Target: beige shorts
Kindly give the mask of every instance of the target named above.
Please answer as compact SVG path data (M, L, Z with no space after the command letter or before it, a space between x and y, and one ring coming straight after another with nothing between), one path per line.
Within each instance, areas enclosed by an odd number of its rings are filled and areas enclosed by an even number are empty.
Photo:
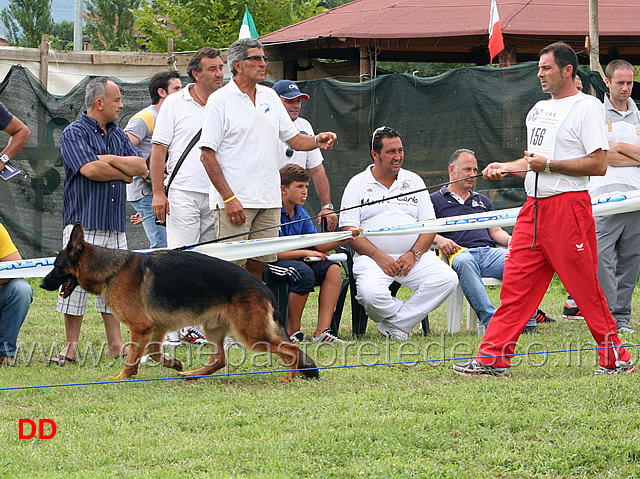
M273 228L232 238L228 241L240 241L250 239L272 238L279 236L279 228L274 226L280 226L281 208L271 208L265 209L249 208L245 208L244 211L247 218L243 225L238 225L231 223L228 219L225 209L214 209L214 219L216 227L216 237L221 238L257 230L269 227ZM266 263L277 261L277 254L269 254L271 255L258 256L250 259ZM233 261L234 264L243 265L246 261L246 259Z

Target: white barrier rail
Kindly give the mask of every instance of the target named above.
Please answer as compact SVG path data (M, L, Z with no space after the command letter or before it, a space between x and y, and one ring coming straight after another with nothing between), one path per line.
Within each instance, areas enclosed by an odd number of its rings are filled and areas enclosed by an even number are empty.
M309 247L330 242L345 240L351 236L351 232L335 232L281 237L200 245L187 250L194 251L231 261ZM391 235L434 233L495 227L507 227L515 224L520 207L482 213L435 219L422 223L379 228L366 230L360 235L364 237ZM640 191L633 191L628 193L607 195L592 199L593 216L603 216L640 210ZM52 257L0 263L0 279L45 277L52 269L55 258ZM147 253L154 250L139 250L138 252Z

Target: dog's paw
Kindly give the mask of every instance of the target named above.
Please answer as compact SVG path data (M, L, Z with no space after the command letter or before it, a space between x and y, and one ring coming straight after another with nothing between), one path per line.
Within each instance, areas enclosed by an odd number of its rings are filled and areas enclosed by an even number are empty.
M183 371L184 369L184 365L182 361L178 359L174 358L172 358L171 365L170 367L175 370L179 372Z

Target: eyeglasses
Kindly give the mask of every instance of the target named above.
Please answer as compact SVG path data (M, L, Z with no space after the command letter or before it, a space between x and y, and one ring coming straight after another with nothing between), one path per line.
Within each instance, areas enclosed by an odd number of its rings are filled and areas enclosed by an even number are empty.
M268 56L254 55L252 56L246 57L242 60L246 60L259 61L262 59L267 63L268 61Z
M290 147L288 147L285 153L288 158L292 157L294 153L294 150Z

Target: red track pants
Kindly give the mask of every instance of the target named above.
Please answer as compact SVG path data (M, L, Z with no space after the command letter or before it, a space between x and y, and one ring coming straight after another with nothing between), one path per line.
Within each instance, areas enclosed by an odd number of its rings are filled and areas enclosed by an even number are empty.
M496 356L477 359L484 364L502 367L510 367L510 358L513 354L517 340L546 292L555 271L570 295L579 305L592 335L600 348L622 345L616 331L616 323L610 312L597 278L597 245L590 197L586 191L565 193L537 200L538 206L535 250L531 249L534 238L534 198L528 198L518 217L505 261L503 281L501 292L501 304L491 320L476 356ZM602 349L598 351L600 365L609 368L615 367L615 360L629 361L630 353L622 347L613 349Z

